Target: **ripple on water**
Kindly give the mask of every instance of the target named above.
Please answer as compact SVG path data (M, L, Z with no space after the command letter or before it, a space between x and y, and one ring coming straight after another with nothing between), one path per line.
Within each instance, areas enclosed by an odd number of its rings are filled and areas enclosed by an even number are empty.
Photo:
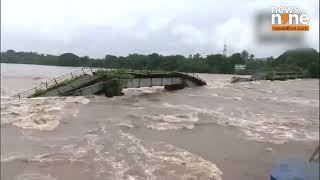
M145 115L144 117L147 121L146 127L157 130L169 130L188 129L192 129L196 126L194 124L198 121L199 121L198 113L187 113L183 114L177 114L171 115L167 114L149 115Z

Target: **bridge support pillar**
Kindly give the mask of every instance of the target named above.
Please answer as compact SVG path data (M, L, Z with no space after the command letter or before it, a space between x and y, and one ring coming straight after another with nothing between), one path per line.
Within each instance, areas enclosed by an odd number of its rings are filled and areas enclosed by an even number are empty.
M104 86L103 91L107 97L120 96L124 95L123 91L122 93L122 88L121 81L118 79L112 79L112 82L109 83Z
M166 85L164 86L165 90L169 91L182 89L187 86L184 84L174 84L172 85Z

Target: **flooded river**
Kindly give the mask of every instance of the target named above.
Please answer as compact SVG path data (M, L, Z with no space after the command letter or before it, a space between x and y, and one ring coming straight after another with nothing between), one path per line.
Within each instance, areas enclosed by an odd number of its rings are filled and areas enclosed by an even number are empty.
M20 100L8 98L14 94L50 79L71 72L79 68L12 64L1 64L1 180L63 180L76 179L80 180L125 179L148 179L171 180L181 179L248 180L267 179L273 164L278 160L290 158L301 158L308 159L318 144L319 138L319 79L300 79L284 81L261 81L230 84L231 75L197 74L208 82L207 86L192 88L169 92L160 87L133 89L124 89L125 96L109 98L103 96L75 97L59 97L24 99Z

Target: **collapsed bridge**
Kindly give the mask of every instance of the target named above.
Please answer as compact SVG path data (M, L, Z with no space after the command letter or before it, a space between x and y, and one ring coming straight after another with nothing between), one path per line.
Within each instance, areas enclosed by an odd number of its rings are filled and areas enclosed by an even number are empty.
M206 82L197 75L178 72L155 71L141 70L118 70L102 69L82 68L82 69L49 81L41 83L40 85L31 89L17 94L12 97L17 98L47 97L52 96L74 96L81 95L104 94L109 97L122 95L122 89L127 88L134 88L158 86L163 86L167 90L174 90L181 89L185 87L193 87L206 85Z

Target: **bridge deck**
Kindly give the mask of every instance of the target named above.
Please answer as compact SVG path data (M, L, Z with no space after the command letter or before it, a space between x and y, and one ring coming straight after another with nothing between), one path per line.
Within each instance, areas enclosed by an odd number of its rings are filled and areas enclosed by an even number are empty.
M193 75L185 73L177 72L169 72L159 71L155 72L147 71L128 70L124 71L114 70L103 70L103 80L99 74L101 73L101 69L86 69L82 68L82 69L49 81L42 83L37 87L35 87L27 91L17 94L12 97L17 98L25 98L41 96L60 96L73 94L70 92L79 92L86 91L87 94L91 88L90 92L94 93L100 90L108 80L108 77L112 78L113 73L117 73L128 74L134 78L124 79L123 88L137 88L141 87L162 86L182 84L193 87L198 86L206 85L206 82L199 77L193 74Z

